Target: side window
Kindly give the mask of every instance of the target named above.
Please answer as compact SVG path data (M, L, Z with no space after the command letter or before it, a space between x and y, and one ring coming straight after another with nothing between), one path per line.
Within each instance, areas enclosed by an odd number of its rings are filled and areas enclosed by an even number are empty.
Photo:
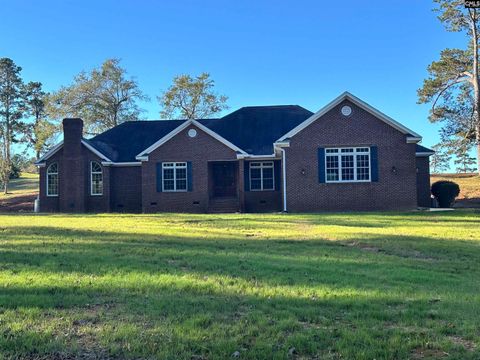
M52 164L48 166L46 173L46 195L49 196L58 196L59 192L59 181L58 164L56 163L52 163Z
M274 190L274 163L270 161L271 162L250 162L250 190L257 191Z
M187 162L167 162L162 164L162 188L164 192L182 192L187 191Z
M327 183L332 182L367 182L371 181L370 154L370 148L327 148L325 155L325 178Z
M101 165L97 162L92 160L91 165L90 173L91 187L91 195L94 196L98 196L103 195L103 173Z

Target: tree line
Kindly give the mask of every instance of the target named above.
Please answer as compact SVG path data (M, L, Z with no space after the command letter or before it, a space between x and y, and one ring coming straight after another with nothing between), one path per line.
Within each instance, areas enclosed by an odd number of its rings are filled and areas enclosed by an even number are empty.
M127 74L126 69L121 66L119 59L108 59L100 66L89 71L81 71L70 84L50 93L45 91L41 82L35 81L25 82L21 76L22 68L8 58L0 58L0 182L6 195L8 191L9 180L18 172L17 164L25 164L25 154L34 152L34 160L39 158L56 142L61 129L61 119L68 117L79 117L83 119L85 135L93 136L127 121L134 121L142 118L143 110L139 103L151 100L140 89L137 81ZM175 77L171 86L156 98L161 106L160 118L165 119L185 119L202 118L214 115L227 108L227 97L216 93L214 89L214 82L208 73L203 73L198 76L180 75ZM25 149L21 153L21 144Z

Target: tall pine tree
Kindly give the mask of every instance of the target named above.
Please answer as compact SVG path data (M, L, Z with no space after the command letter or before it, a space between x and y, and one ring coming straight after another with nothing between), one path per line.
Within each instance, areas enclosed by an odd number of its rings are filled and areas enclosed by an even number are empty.
M479 34L480 13L479 9L466 8L464 0L433 0L439 6L435 9L439 14L438 19L444 24L447 31L466 33L468 41L464 49L454 49L448 48L442 51L439 60L431 63L428 68L429 77L424 80L423 87L418 90L419 103L431 103L430 121L435 122L441 122L443 125L441 134L444 140L453 137L460 137L471 144L477 146L477 162L480 162L480 120L479 116L480 106L479 52Z
M8 194L9 177L12 165L12 145L16 140L15 135L21 130L21 124L23 104L22 92L23 82L20 76L21 68L14 63L10 58L0 58L0 140L1 144L0 175L0 181L2 181L4 193Z

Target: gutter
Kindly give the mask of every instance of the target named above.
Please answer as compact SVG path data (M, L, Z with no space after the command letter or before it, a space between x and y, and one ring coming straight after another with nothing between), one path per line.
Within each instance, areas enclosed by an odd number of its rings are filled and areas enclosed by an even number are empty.
M285 150L284 148L280 148L280 149L282 153L282 165L283 189L283 212L287 212L287 207L286 180L286 155Z

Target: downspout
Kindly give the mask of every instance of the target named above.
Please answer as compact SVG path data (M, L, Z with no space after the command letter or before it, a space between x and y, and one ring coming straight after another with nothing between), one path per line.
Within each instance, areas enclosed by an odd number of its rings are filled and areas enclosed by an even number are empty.
M283 189L283 212L287 212L287 203L286 188L287 190L286 183L286 153L284 148L280 148L280 149L282 152L282 165Z

